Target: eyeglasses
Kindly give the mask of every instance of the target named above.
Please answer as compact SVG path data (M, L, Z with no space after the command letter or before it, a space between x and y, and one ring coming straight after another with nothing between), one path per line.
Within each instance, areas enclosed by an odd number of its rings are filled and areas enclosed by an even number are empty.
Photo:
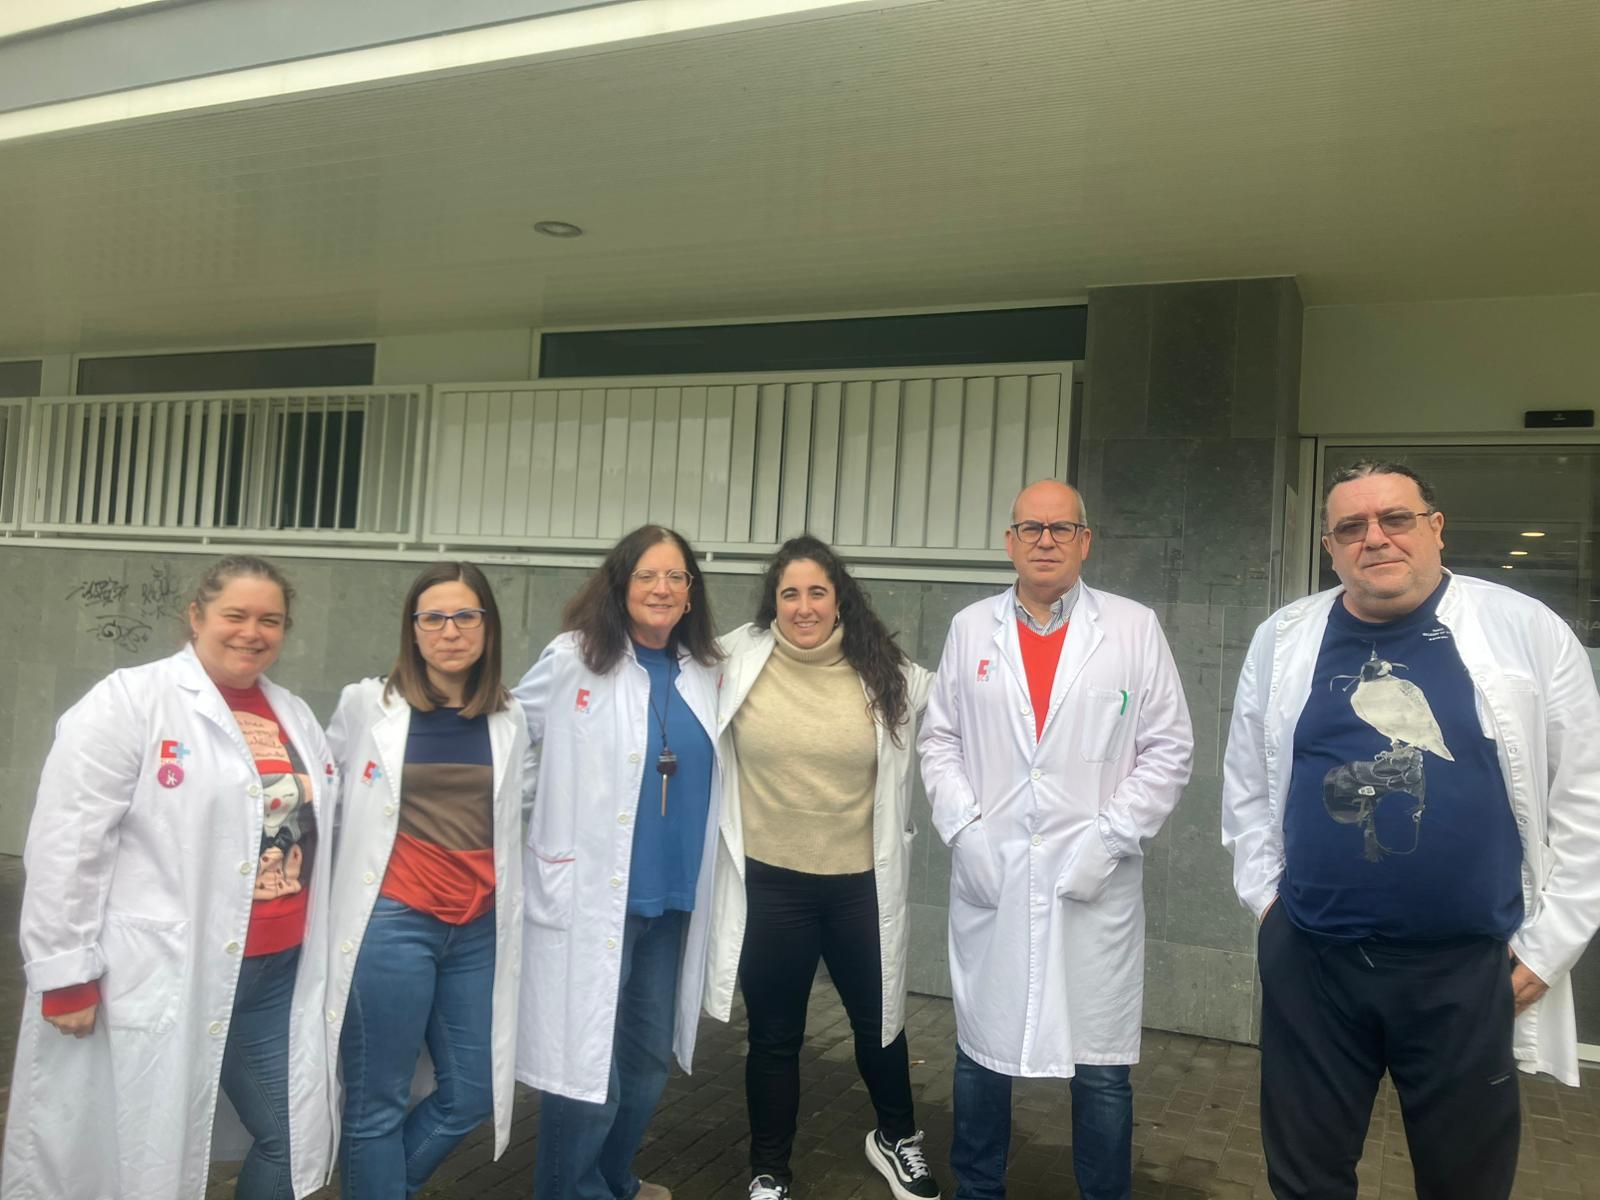
M1031 545L1037 543L1047 528L1055 544L1069 544L1075 542L1081 532L1087 531L1088 526L1082 523L1066 521L1053 522L1048 524L1037 521L1020 521L1008 527L1023 543Z
M483 623L485 610L480 608L469 608L450 613L430 610L420 611L413 614L413 621L417 628L423 631L432 633L443 631L447 622L453 622L459 631L467 631L479 628Z
M1400 510L1381 513L1374 517L1353 517L1340 521L1328 530L1328 536L1341 545L1352 545L1365 539L1371 523L1375 521L1384 533L1392 536L1413 532L1418 519L1431 516L1436 510L1417 511Z
M691 573L681 570L662 571L646 569L634 571L631 576L633 582L647 589L654 588L659 580L664 578L667 586L671 591L680 592L688 589L694 577Z

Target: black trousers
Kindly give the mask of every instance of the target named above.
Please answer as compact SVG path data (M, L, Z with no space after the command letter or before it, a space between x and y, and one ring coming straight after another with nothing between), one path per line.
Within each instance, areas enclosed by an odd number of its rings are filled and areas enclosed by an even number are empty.
M739 976L748 1016L746 1088L751 1130L751 1175L769 1174L786 1183L792 1180L790 1161L796 1131L800 1090L799 1056L804 1039L807 1005L819 960L825 962L853 1029L856 1063L876 1111L880 1131L893 1142L916 1132L906 1038L903 1029L888 1047L882 1045L882 980L874 874L818 875L783 869L751 859L745 863L748 913Z
M1501 941L1480 937L1418 948L1380 942L1340 943L1295 928L1280 904L1272 906L1259 932L1259 964L1263 988L1261 1122L1270 1186L1278 1200L1344 1200L1357 1196L1356 1172L1379 1083L1386 1069L1395 1082L1413 1164L1417 1200L1504 1200L1512 1191L1520 1128L1519 1090L1512 1046L1514 1008L1507 948Z

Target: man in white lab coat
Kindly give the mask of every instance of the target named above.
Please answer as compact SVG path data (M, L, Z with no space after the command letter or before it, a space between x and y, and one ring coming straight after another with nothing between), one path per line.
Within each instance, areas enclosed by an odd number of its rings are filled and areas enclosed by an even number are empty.
M1080 495L1064 483L1045 479L1019 493L1005 537L1018 582L1001 595L967 607L952 622L920 738L922 772L938 833L952 847L949 952L958 1033L952 1166L958 1180L957 1200L1003 1198L1013 1076L1071 1077L1074 1172L1083 1200L1126 1200L1131 1194L1132 1095L1128 1067L1138 1059L1143 976L1142 840L1155 836L1189 779L1193 740L1187 707L1174 662L1154 612L1128 599L1092 590L1079 581L1092 539Z
M1342 586L1293 602L1259 626L1241 672L1225 760L1222 827L1240 898L1260 920L1258 962L1263 987L1261 1124L1270 1186L1280 1200L1340 1200L1357 1196L1356 1172L1377 1088L1386 1069L1398 1090L1420 1200L1503 1200L1512 1190L1521 1124L1515 1063L1578 1084L1573 998L1568 975L1600 921L1600 704L1586 652L1564 622L1536 599L1442 569L1444 519L1427 484L1403 464L1364 461L1336 473L1325 501L1324 545Z

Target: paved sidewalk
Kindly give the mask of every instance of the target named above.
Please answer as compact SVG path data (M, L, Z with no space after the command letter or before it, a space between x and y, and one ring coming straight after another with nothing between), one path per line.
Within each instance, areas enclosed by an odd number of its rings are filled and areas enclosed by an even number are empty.
M1159 1032L1146 1032L1142 1062L1135 1069L1135 1197L1174 1200L1268 1198L1259 1141L1258 1056L1254 1048ZM676 1200L720 1200L745 1196L747 1135L743 1098L744 1026L738 1009L732 1026L702 1021L696 1074L673 1077L636 1165L645 1177L672 1187ZM864 1159L863 1143L872 1122L870 1103L855 1070L849 1025L827 981L820 980L813 994L802 1064L803 1092L795 1161L797 1200L885 1200L888 1190ZM1518 1200L1600 1200L1600 1071L1590 1070L1581 1090L1523 1076L1523 1148L1515 1195ZM1066 1082L1025 1080L1016 1083L1009 1200L1069 1200L1078 1196L1071 1174L1070 1109ZM537 1137L537 1099L519 1090L511 1146L499 1162L491 1162L492 1140L486 1127L469 1138L421 1193L421 1200L529 1200ZM948 1162L955 1019L949 1001L912 996L907 1007L914 1085L930 1158L950 1198L954 1191ZM1414 1196L1400 1115L1392 1090L1385 1086L1379 1099L1360 1172L1360 1200L1398 1200ZM0 950L16 963L15 931L21 879L19 860L0 858ZM0 974L0 1059L10 1064L23 990L19 968ZM226 1200L233 1195L229 1169L220 1163L206 1200Z

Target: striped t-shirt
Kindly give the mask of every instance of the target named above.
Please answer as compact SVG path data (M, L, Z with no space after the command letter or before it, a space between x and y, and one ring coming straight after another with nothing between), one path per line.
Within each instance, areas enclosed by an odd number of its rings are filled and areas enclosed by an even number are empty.
M439 708L427 713L412 709L400 787L401 803L397 835L380 894L447 923L461 925L487 914L493 908L495 884L492 757L487 715L464 719L458 709Z

